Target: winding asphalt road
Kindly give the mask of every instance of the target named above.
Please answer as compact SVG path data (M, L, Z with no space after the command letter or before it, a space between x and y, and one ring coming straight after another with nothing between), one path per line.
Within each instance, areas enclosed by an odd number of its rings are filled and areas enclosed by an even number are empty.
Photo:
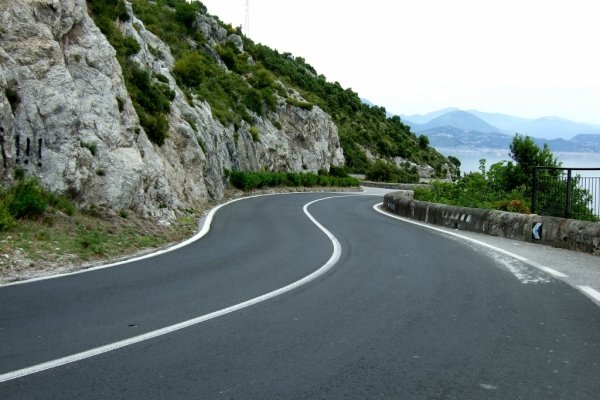
M30 283L0 287L0 399L14 399L486 399L600 399L600 310L592 301L568 285L522 263L446 235L392 219L372 209L383 197L374 196L312 193L256 197L230 203L217 211L210 230L203 238L177 250L124 265Z

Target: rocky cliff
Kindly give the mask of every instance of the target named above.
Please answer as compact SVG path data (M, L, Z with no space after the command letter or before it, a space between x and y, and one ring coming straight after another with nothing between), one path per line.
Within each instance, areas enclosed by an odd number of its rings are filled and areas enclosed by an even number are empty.
M265 119L253 114L253 127L244 121L238 127L222 125L212 114L209 104L196 98L188 99L173 77L174 59L168 46L144 27L126 2L129 20L119 23L120 30L139 44L141 50L131 57L141 68L163 76L174 95L168 115L168 137L162 145L152 143L144 131L126 87L123 73L114 49L89 16L85 0L1 0L0 12L0 182L10 183L17 169L38 178L45 187L56 192L68 194L82 206L101 205L116 209L129 209L145 215L163 219L174 218L175 210L185 208L199 201L223 197L225 185L224 169L296 171L325 169L345 162L336 127L328 115L316 106L308 110L279 98L275 109ZM210 16L198 15L195 25L211 44L231 42L238 47L244 46L241 37L227 32ZM260 131L259 141L252 133L252 128Z

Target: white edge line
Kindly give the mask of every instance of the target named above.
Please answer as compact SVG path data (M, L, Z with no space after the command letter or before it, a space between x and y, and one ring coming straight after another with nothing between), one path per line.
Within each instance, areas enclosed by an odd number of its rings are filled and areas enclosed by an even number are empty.
M336 198L348 197L357 195L341 195L322 198L312 201L304 205L303 210L307 216L331 241L333 245L333 253L327 262L317 270L307 276L284 287L232 306L160 329L82 352L18 370L5 373L0 375L0 383L16 379L95 356L177 331L251 306L291 291L312 281L329 271L338 261L341 255L341 245L335 237L308 212L308 207L316 202ZM212 217L217 210L223 206L242 199L237 199L212 209L204 226L197 236L201 237L208 232ZM186 245L182 243L178 248Z
M372 207L378 212L392 218L423 227L466 240L509 256L530 265L551 275L558 278L568 278L568 276L551 268L547 267L511 252L487 243L450 231L417 221L412 220L392 214L379 208L384 203L378 203Z
M200 239L208 233L215 213L221 208L232 203L245 199L268 195L255 195L257 196L252 196L234 199L223 204L217 206L210 210L207 215L199 220L199 224L202 223L202 227L195 235L184 241L170 247L140 256L111 263L64 273L38 277L19 281L12 282L0 285L0 289L4 287L12 286L53 279L95 271L116 266L135 262L154 257L179 249L192 243Z
M600 303L600 292L588 286L578 286L579 289L593 299L599 303Z
M379 203L373 207L376 211L386 216L419 226L437 231L449 235L464 239L509 256L532 266L557 278L568 278L568 276L552 268L540 264L526 258L505 250L478 240L453 232L449 231L418 221L411 220L391 213L383 210L379 207L384 203ZM589 286L575 285L571 285L593 300L600 304L600 292Z

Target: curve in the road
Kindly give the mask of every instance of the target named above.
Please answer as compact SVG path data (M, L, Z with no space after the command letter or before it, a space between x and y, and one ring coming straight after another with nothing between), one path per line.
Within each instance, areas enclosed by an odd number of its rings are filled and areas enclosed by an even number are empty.
M306 215L332 242L333 250L331 257L317 270L301 279L283 287L235 305L207 314L143 334L75 354L0 375L0 383L12 380L89 358L164 335L246 308L284 294L309 283L329 271L337 262L341 255L341 245L334 235L315 219L308 210L311 205L321 201L357 195L337 195L326 197L311 201L303 206L303 210ZM165 250L133 259L96 268L99 269L144 259L178 249L203 237L209 232L211 223L215 214L220 208L237 201L250 198L236 199L213 208L208 214L201 230L191 238L177 245ZM59 277L55 276L46 279Z

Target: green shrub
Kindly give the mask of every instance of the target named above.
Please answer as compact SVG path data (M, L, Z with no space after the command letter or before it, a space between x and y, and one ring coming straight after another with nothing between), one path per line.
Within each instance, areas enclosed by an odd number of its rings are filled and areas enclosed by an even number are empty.
M193 24L196 18L197 8L192 4L185 2L179 2L175 8L175 14L178 21L182 23L190 30L193 28Z
M319 180L318 175L317 175L313 173L305 173L307 174L302 173L304 174L299 174L300 178L300 186L309 187L313 187L317 185Z
M251 190L260 187L261 182L260 178L256 173L252 173L240 171L232 171L229 175L229 180L231 184L235 187L239 189L246 190Z
M331 186L346 187L357 186L360 184L358 180L349 177L343 178L325 175L319 175L312 173L300 173L290 172L286 173L280 172L258 172L240 171L237 170L233 171L226 171L225 175L233 186L237 188L245 191L267 187L275 187L279 186L298 187Z
M475 208L494 209L513 212L530 213L530 201L525 192L525 187L518 188L509 192L505 192L494 188L482 173L470 173L461 178L456 183L446 182L433 182L431 189L415 189L415 199L419 200L458 206Z
M368 168L366 172L366 176L367 180L382 182L407 183L415 183L419 182L419 177L416 169L403 167L399 167L395 164L387 161L378 160Z
M260 132L258 128L259 127L253 126L249 129L249 132L252 138L253 142L260 142Z
M111 20L115 20L128 21L130 17L127 12L124 0L87 0L88 6L92 13L99 15L105 16Z
M216 48L220 58L227 67L229 69L234 72L239 74L243 74L247 72L248 68L246 58L241 55L239 51L232 42L228 42L224 45L220 45Z
M124 36L123 39L123 51L124 55L128 57L136 54L140 51L141 47L139 43L138 43L136 39L130 36Z
M158 73L154 75L157 80L162 83L164 83L168 85L169 81L167 77L164 75L160 73Z
M76 211L76 208L74 204L70 199L65 196L61 195L57 195L53 193L49 192L45 192L45 196L49 205L55 209L59 210L70 216L74 215Z
M106 251L103 245L105 241L102 236L98 231L94 231L82 230L79 236L79 244L81 248L91 253L98 255L105 255Z
M511 212L527 214L531 213L531 209L524 199L513 199L511 200L503 200L497 203L495 209Z
M295 98L288 97L286 100L287 104L289 104L293 106L298 107L302 109L310 111L311 109L312 111L313 104L306 102L294 99Z
M54 194L43 189L35 178L23 178L16 183L12 188L4 189L0 187L0 231L10 229L14 227L17 219L39 217L45 213L49 207L63 212L68 215L73 215L76 210L75 205L67 197Z
M16 222L14 218L11 214L6 205L2 204L0 204L0 231L10 230L12 228L16 225Z
M176 61L173 71L175 77L178 78L179 82L189 87L197 87L201 83L203 75L205 75L206 67L202 56L197 51L192 51L184 54L180 59Z
M13 216L10 212L8 208L8 203L11 201L12 195L10 191L3 189L0 185L0 231L8 230L15 226L16 222Z
M140 121L140 122L146 133L150 141L157 144L157 145L161 146L168 137L168 129L169 127L167 117L163 114L154 114L154 115L147 113L140 109L136 107Z
M334 177L345 178L349 177L348 171L346 167L342 166L339 166L331 165L328 173L329 175Z
M12 197L7 206L9 212L14 218L18 219L28 217L34 217L42 215L48 206L48 202L43 190L34 178L29 178L18 182L13 191Z

